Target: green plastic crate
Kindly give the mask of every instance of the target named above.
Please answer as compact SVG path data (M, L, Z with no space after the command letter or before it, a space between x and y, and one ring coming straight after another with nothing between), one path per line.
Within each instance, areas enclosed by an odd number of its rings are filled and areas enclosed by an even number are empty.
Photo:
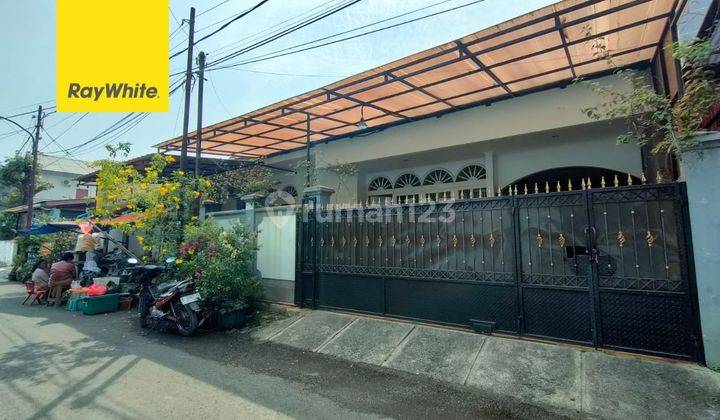
M118 311L119 294L106 294L108 295L94 296L90 296L81 298L80 307L82 312L87 315L92 315L102 313Z
M81 311L83 306L81 300L85 297L78 296L69 298L66 306L66 310L75 312L77 311Z

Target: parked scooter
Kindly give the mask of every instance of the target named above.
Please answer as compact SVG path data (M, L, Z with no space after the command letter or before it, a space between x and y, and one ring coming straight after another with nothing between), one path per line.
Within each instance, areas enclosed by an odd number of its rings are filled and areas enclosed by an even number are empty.
M175 281L156 285L152 282L164 271L163 267L151 265L136 266L131 270L135 272L133 280L137 280L140 285L140 325L144 328L152 327L153 328L164 325L174 328L183 336L190 336L194 334L200 323L198 316L200 309L199 303L200 297L195 291L195 285L191 280ZM132 264L137 264L137 260L133 261L127 260ZM175 259L168 259L167 263L169 263Z

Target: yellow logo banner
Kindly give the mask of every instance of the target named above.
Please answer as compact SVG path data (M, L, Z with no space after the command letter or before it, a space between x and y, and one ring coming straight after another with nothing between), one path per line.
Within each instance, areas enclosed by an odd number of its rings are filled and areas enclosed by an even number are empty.
M85 0L57 0L57 49L56 98L58 112L167 112L169 108L169 0L133 0L111 1Z

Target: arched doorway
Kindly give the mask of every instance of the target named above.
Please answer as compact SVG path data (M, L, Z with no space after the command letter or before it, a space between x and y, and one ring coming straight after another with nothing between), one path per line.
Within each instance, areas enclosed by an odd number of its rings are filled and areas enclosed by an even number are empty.
M529 191L533 191L536 183L540 191L544 191L546 181L551 191L555 192L559 181L562 191L567 191L569 181L575 189L579 189L584 181L591 180L593 187L600 187L603 177L607 186L612 186L616 176L620 185L628 185L628 177L630 177L634 185L640 184L641 180L637 177L618 171L604 168L583 166L572 166L574 167L553 168L534 173L521 178L503 187L504 190L511 186L517 186L519 191L523 191L526 185Z

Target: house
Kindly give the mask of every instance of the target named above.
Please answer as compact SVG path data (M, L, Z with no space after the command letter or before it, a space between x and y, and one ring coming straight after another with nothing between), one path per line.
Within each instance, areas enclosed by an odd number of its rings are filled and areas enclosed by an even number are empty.
M622 119L591 120L582 110L604 101L577 79L589 80L615 90L631 89L615 74L616 66L644 73L658 91L673 99L683 93L679 66L668 47L675 41L684 3L672 0L564 0L545 8L254 111L202 128L202 154L261 159L265 164L288 171L275 173L277 189L297 198L304 193L313 201L299 213L263 207L248 197L249 209L212 213L222 223L240 220L258 227L258 269L272 297L305 306L347 310L472 328L487 333L498 332L692 360L703 361L687 212L687 194L675 158L650 154L651 145L616 144L629 122ZM180 137L156 145L161 151L174 152L182 148ZM194 132L187 143L190 154L198 147ZM613 65L597 50L600 45L611 54ZM688 20L683 32L701 31ZM346 203L377 203L371 207Z
M48 188L36 194L35 199L36 202L51 200L66 200L81 199L90 196L90 192L86 187L78 185L77 178L92 172L92 167L90 163L81 160L58 156L46 155L42 153L38 155L39 176L39 180L50 184Z
M511 186L545 189L545 181L555 190L559 181L564 190L569 183L579 188L584 177L599 186L603 177L608 185L617 176L623 183L660 173L669 178L675 174L671 162L656 162L645 149L632 145L617 146L616 137L626 129L623 121L592 121L581 110L599 103L600 99L573 79L580 77L597 80L604 85L623 88L604 58L593 55L593 41L602 36L616 62L645 71L663 89L678 90L676 65L663 51L676 2L668 0L604 2L565 1L512 20L267 107L204 128L202 153L263 158L267 164L293 170L308 154L319 176L318 183L337 190L332 199L337 203L387 199L397 201L493 196ZM306 175L300 171L295 176L278 173L278 185L294 194L306 187ZM332 168L339 164L353 164L357 173L339 178ZM178 150L182 139L176 138L157 145L164 151ZM190 135L189 151L194 151L194 134Z

